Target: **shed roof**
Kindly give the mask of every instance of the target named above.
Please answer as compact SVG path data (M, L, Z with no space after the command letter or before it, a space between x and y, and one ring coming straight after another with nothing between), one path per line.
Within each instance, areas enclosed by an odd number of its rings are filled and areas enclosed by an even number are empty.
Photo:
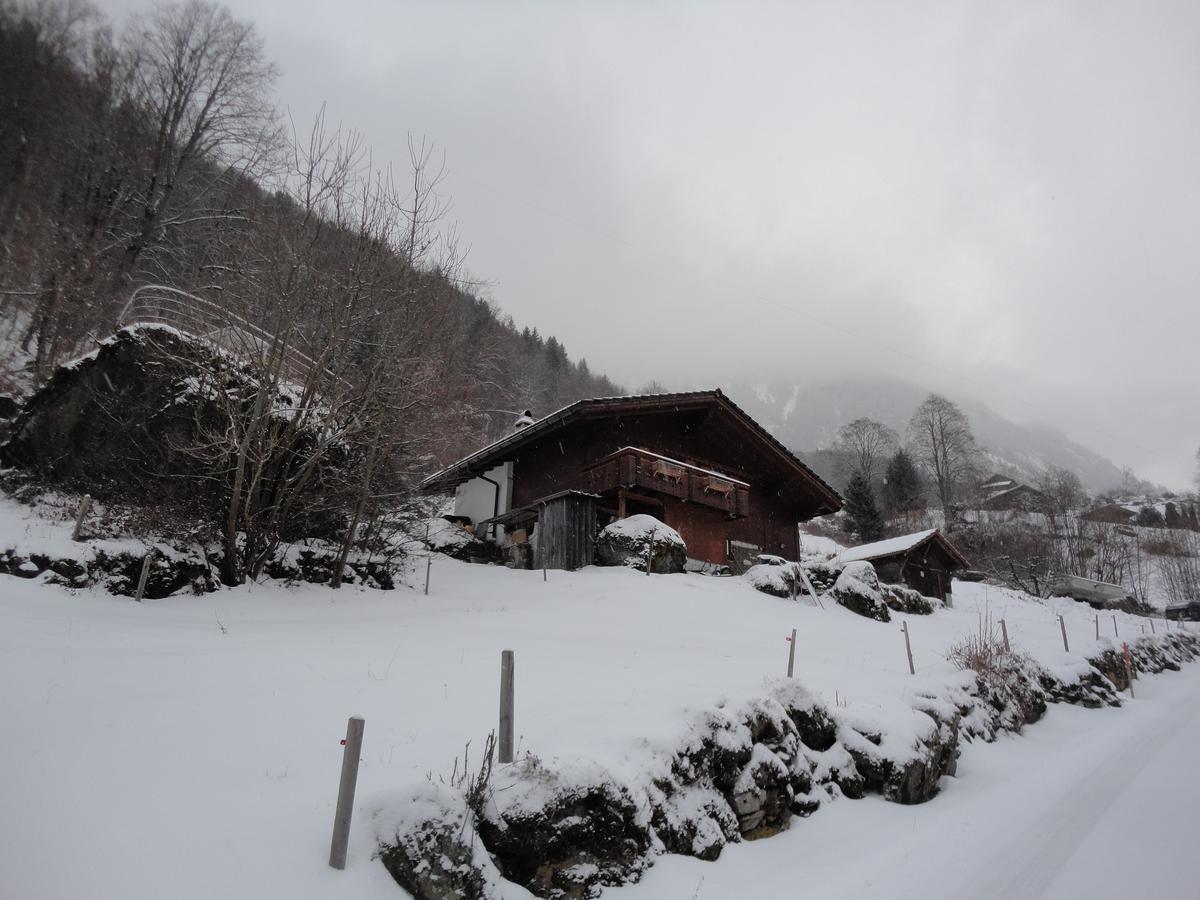
M586 399L575 402L475 452L425 479L418 487L427 492L447 490L509 458L521 448L577 420L641 413L666 412L708 406L724 410L776 458L783 467L800 480L818 497L826 511L833 512L841 508L843 500L836 491L800 460L784 445L718 389L714 390Z
M935 543L943 548L948 555L965 568L970 563L939 529L935 528L859 546L845 550L840 555L841 562L862 561L872 561L895 556L906 555L925 545Z

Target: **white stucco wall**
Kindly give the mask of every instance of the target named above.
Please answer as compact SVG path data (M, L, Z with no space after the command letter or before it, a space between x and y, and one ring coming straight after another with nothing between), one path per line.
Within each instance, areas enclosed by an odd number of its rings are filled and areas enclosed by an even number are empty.
M474 478L458 486L456 490L454 514L467 517L474 523L490 518L495 514L508 512L511 507L513 467L511 462L505 462L485 472L485 476L499 484L498 505L494 505L496 498L496 487L482 478ZM498 538L504 529L498 529Z

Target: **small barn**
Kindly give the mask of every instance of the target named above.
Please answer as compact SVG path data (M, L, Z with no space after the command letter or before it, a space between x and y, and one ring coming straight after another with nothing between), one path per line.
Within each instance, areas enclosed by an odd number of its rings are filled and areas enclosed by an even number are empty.
M949 601L951 597L953 572L970 567L968 560L939 529L930 529L844 550L840 555L841 562L870 561L884 582L903 583L925 595Z
M455 492L455 515L471 523L477 536L501 546L529 545L534 567L575 568L590 563L594 536L607 523L639 513L652 515L680 533L687 545L689 560L697 565L726 566L740 572L762 552L798 558L798 523L841 509L841 496L720 390L581 400L538 420L522 415L511 434L430 476L421 484L425 493Z
M1030 512L1044 510L1049 504L1049 499L1043 492L1003 475L996 474L980 484L980 509L994 511L1015 511Z

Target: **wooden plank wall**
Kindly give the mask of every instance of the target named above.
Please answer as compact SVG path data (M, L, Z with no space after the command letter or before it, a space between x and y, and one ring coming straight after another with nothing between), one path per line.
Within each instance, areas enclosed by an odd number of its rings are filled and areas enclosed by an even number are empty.
M535 561L535 568L574 570L593 563L596 526L596 511L595 498L578 495L568 495L548 501L541 508L537 526L538 536L537 545L538 557Z

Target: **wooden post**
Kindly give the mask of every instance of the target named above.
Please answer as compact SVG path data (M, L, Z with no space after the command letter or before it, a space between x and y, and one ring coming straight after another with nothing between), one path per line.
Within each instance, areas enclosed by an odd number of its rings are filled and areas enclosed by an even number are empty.
M797 590L799 577L798 571L793 571L793 577L790 583L790 597L792 602L796 602L798 594ZM798 563L796 564L796 570L800 569Z
M1156 634L1156 632L1153 618L1150 616L1149 620L1151 632L1152 635Z
M793 627L790 637L786 639L790 642L787 671L787 678L793 678L797 630Z
M427 550L427 565L425 582L424 587L424 595L428 596L429 592L432 556L432 550Z
M511 649L502 651L499 720L498 757L499 763L513 763L514 692L514 653Z
M136 590L135 601L142 602L148 577L150 566L152 561L153 551L149 551L145 556L139 579Z
M91 502L90 494L85 494L82 499L76 517L72 535L72 541L79 541L81 535L83 522L90 508Z
M1005 619L1000 619L999 623L1001 627L1004 646L1006 652L1011 652L1008 634Z
M1099 638L1099 631L1098 612L1095 616L1095 639L1098 640Z
M1062 615L1058 616L1065 651L1069 653L1069 645L1066 632L1064 619Z
M1124 642L1123 649L1124 660L1127 673L1127 680L1129 684L1130 694L1131 698L1134 698L1134 692L1133 681L1135 676L1133 667L1131 654L1129 649L1128 642Z
M340 777L329 863L332 868L345 870L348 843L365 720L361 717L353 716L348 719L346 737L342 743L345 745Z
M823 605L809 578L801 565L797 562L797 571L807 591L819 608L824 609Z
M903 622L901 627L904 634L907 658L910 674L915 675L915 670L910 642L909 632L907 626L907 622Z
M1119 636L1117 618L1114 614L1113 618L1114 632L1114 636Z

